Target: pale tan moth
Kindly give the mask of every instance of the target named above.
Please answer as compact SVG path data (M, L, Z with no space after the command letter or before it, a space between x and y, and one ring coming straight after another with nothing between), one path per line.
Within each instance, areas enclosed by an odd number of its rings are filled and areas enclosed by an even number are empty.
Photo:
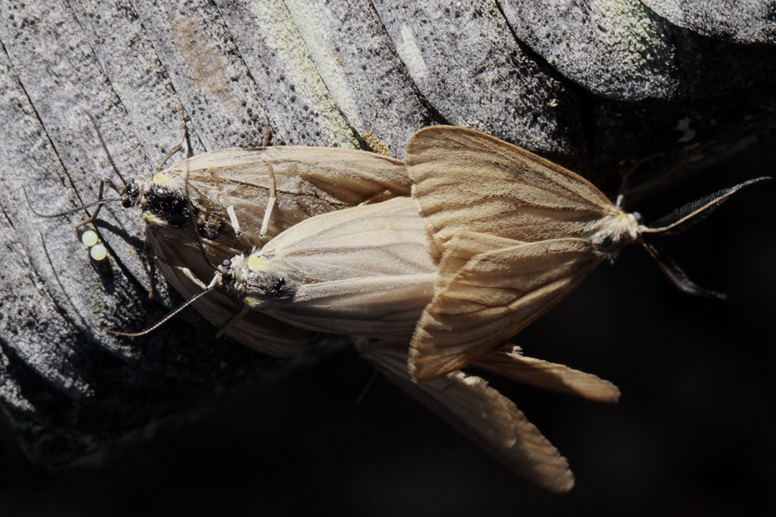
M584 178L515 146L479 132L463 128L438 126L418 131L408 143L405 163L413 181L412 200L401 199L320 215L296 225L247 256L235 256L224 271L223 286L250 307L302 328L411 343L410 366L414 378L423 382L456 371L498 349L511 337L559 302L601 262L613 259L623 246L638 241L658 260L663 255L644 237L673 230L699 214L710 211L742 187L765 178L753 180L722 191L681 209L651 228L640 223L635 214L626 213ZM694 285L675 264L664 258L659 265L677 287L689 293L707 296L723 296Z
M506 340L555 304L596 265L630 242L641 241L654 256L659 253L642 239L645 234L665 231L720 203L745 183L681 211L672 220L656 228L645 227L580 177L512 145L475 131L437 126L417 132L408 144L407 167L395 160L376 168L385 174L370 191L345 204L343 210L324 210L270 229L277 210L282 210L278 173L293 155L300 163L287 176L294 177L312 163L329 160L349 178L362 179L362 159L378 157L358 150L337 156L334 149L296 148L285 158L273 158L265 151L250 166L266 168L249 187L260 187L259 194L241 191L224 198L224 177L201 190L195 187L207 181L190 172L201 170L212 176L215 165L200 166L194 158L184 162L182 175L174 167L139 186L131 184L124 190L125 204L143 207L154 254L169 265L166 278L189 283L189 295L205 286L200 280L216 273L200 303L218 295L232 303L225 312L232 336L243 342L258 340L246 334L265 324L250 320L258 311L299 328L364 337L358 349L383 372L522 475L553 491L567 491L574 483L566 461L511 402L478 378L459 370L470 364L526 383L611 403L620 395L615 386L592 375L524 356ZM690 283L671 263L661 266L679 287L696 294L715 295ZM218 269L213 266L235 249L253 246L253 252L237 252ZM337 192L340 185L335 173L324 183ZM407 170L414 183L411 199L403 196L408 191ZM213 312L214 303L197 309ZM234 182L244 189L242 173ZM398 185L388 189L384 176ZM254 203L241 211L234 207Z
M499 348L501 344L557 304L602 261L613 259L622 247L633 242L642 243L674 285L691 294L719 297L725 296L701 288L689 281L685 274L646 239L652 234L675 231L679 226L700 214L711 211L744 186L769 178L758 178L724 190L682 208L651 226L642 225L637 214L626 213L581 176L509 143L470 129L440 126L423 129L412 136L407 146L406 163L413 182L413 193L432 240L431 252L440 265L433 298L424 310L412 339L410 364L414 377L422 382L455 371Z
M81 226L95 219L102 204L119 200L125 208L139 207L146 223L146 246L167 281L186 298L201 292L203 284L213 277L217 263L260 245L287 228L309 217L343 208L409 194L410 184L403 162L389 157L354 149L276 146L250 149L235 148L204 153L182 161L148 179L114 182L106 178L100 183L98 209L75 226ZM309 334L257 312L241 315L244 305L218 292L195 301L194 305L208 320L225 333L250 347L272 356L285 357L296 355L309 341ZM103 200L105 185L118 192L119 199ZM89 249L94 259L103 258L101 243ZM168 155L162 163L182 147L179 143Z
M305 329L396 341L407 343L424 308L432 297L437 268L432 260L424 224L412 199L404 197L323 214L302 222L288 229L252 253L233 257L222 271L223 279L216 280L222 289L238 298L248 307Z
M146 221L146 242L165 278L186 298L201 291L202 283L194 280L207 282L215 272L214 266L242 251L261 245L269 238L309 217L366 202L409 193L409 181L401 161L370 153L347 149L300 147L270 147L259 149L232 149L202 154L175 165L146 183L138 199ZM244 305L218 292L195 301L195 308L224 333L251 347L274 356L293 356L309 341L309 336L266 316L256 322L254 314L241 314Z

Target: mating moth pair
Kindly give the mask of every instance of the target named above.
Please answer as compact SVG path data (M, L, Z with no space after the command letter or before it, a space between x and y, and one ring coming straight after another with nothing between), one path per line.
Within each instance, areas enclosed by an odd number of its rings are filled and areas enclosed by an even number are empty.
M225 333L249 346L278 357L294 355L304 343L309 330L355 336L361 353L383 372L522 475L553 491L566 491L574 485L567 462L511 402L482 380L461 369L471 366L551 389L612 403L620 394L615 386L592 375L522 355L509 339L565 297L596 265L615 256L627 243L640 242L657 259L662 254L646 240L650 234L669 231L704 211L712 209L749 182L724 190L698 204L689 205L655 227L644 226L637 215L626 213L583 178L551 162L488 135L464 128L439 126L422 129L410 138L404 162L361 151L326 148L284 147L216 151L185 160L145 182L129 183L120 189L125 206L140 206L147 224L147 244L168 281L185 296L200 295L193 305ZM665 260L660 267L679 288L695 294L718 295L692 284L675 264Z

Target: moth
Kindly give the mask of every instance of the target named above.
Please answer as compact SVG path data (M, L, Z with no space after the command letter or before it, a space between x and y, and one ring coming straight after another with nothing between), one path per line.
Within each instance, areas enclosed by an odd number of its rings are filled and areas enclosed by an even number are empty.
M186 159L145 180L131 180L119 185L105 178L101 184L98 209L81 225L94 219L103 203L102 197L105 185L117 191L124 208L139 207L146 224L146 246L166 280L182 295L188 298L201 291L202 284L214 276L217 264L242 252L264 244L271 238L306 218L364 203L373 203L396 196L409 196L411 184L403 162L386 156L351 149L281 146L249 149L237 148L209 152ZM217 292L194 301L194 305L201 314L225 334L256 350L275 357L295 356L310 340L309 334L258 312L241 314L245 305Z
M285 230L260 249L233 258L220 268L211 288L219 289L241 301L245 306L306 329L360 336L356 348L386 376L517 473L550 490L565 491L573 487L573 478L567 462L515 406L510 400L488 385L483 378L461 371L452 372L428 382L416 383L412 381L407 364L410 352L409 343L418 320L432 296L438 268L431 255L427 230L413 199L399 197L371 205L364 205L316 216ZM540 387L604 402L615 402L620 394L609 381L564 366L522 356L518 348L507 344L472 364L483 370Z
M411 343L409 366L414 379L423 383L459 370L502 347L506 341L558 303L602 261L613 260L622 247L637 241L647 249L675 285L689 294L723 296L696 286L647 239L649 235L676 231L684 223L716 207L742 187L766 178L756 179L719 192L706 199L685 206L653 227L644 226L636 214L626 213L583 177L511 144L474 130L434 125L411 136L406 153L407 170L413 182L411 199L395 199L371 206L357 207L309 219L278 235L261 249L230 259L219 283L249 307L305 329Z
M432 297L437 268L429 252L429 240L415 203L410 197L400 197L373 204L365 205L320 215L293 226L251 253L237 255L225 263L216 282L220 289L238 299L247 307L304 329L408 343L423 309Z
M370 337L357 341L357 350L387 377L514 471L547 489L559 492L568 490L575 484L567 461L510 400L488 385L483 378L461 371L453 372L426 383L413 383L408 368L409 338L425 305L431 297L436 269L430 257L425 229L412 199L396 198L373 205L366 205L317 216L286 230L257 252L236 257L223 269L219 281L226 292L238 297L246 306L307 329L332 331ZM615 402L620 394L614 385L593 375L523 356L510 345L474 363L479 368L534 385L605 402ZM262 270L276 260L283 260L283 270ZM323 271L328 275L325 282L315 282ZM376 297L383 303L387 295L393 302L374 304Z
M651 235L676 232L689 220L709 213L741 188L769 178L757 178L721 191L683 207L649 227L641 223L639 214L627 213L584 178L560 166L513 145L477 131L451 127L429 127L418 132L408 141L406 162L413 185L413 194L432 240L431 252L440 265L432 301L426 306L412 338L410 364L415 380L426 381L459 369L497 349L505 341L557 304L601 262L614 259L622 247L638 241L657 261L661 269L675 286L690 294L722 298L722 294L702 289L687 278L683 271L648 240Z

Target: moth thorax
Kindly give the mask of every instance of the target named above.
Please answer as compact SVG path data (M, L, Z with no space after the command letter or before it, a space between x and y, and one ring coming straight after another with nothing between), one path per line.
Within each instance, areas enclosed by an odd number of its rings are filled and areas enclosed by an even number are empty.
M188 203L184 196L177 190L158 185L154 185L145 196L143 206L144 212L152 216L149 220L160 220L173 226L179 227L189 223L189 214Z
M638 240L638 231L639 225L637 219L632 214L617 210L617 212L606 216L599 221L597 228L591 239L597 251L606 256L613 257L624 246Z
M291 299L293 295L293 289L291 285L287 283L284 277L267 272L250 273L246 276L241 290L245 304L254 309L269 310L278 305L282 301Z

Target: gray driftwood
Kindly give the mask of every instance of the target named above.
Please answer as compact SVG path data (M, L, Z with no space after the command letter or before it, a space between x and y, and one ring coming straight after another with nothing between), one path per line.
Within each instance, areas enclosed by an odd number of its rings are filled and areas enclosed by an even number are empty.
M112 337L103 328L135 329L156 320L180 300L164 290L156 301L148 301L149 265L141 256L143 225L138 213L115 207L104 208L98 228L113 254L106 263L92 263L71 225L83 215L44 220L31 213L62 211L96 199L99 179L105 174L116 179L111 160L125 178L147 177L178 136L176 103L184 106L194 152L260 144L264 127L272 128L274 144L364 147L363 135L371 131L400 158L406 138L422 126L445 123L477 128L542 154L590 177L612 194L623 186L623 174L641 163L624 184L627 193L658 182L668 184L693 165L740 146L773 127L776 95L776 33L771 15L756 2L737 3L734 10L721 11L728 2L616 2L540 1L397 2L385 0L304 0L37 2L0 1L0 235L3 263L0 279L0 399L30 459L56 468L96 458L157 428L178 424L251 375L278 375L316 355L293 361L274 360L214 337L215 330L195 316L179 318L152 336L134 341Z

